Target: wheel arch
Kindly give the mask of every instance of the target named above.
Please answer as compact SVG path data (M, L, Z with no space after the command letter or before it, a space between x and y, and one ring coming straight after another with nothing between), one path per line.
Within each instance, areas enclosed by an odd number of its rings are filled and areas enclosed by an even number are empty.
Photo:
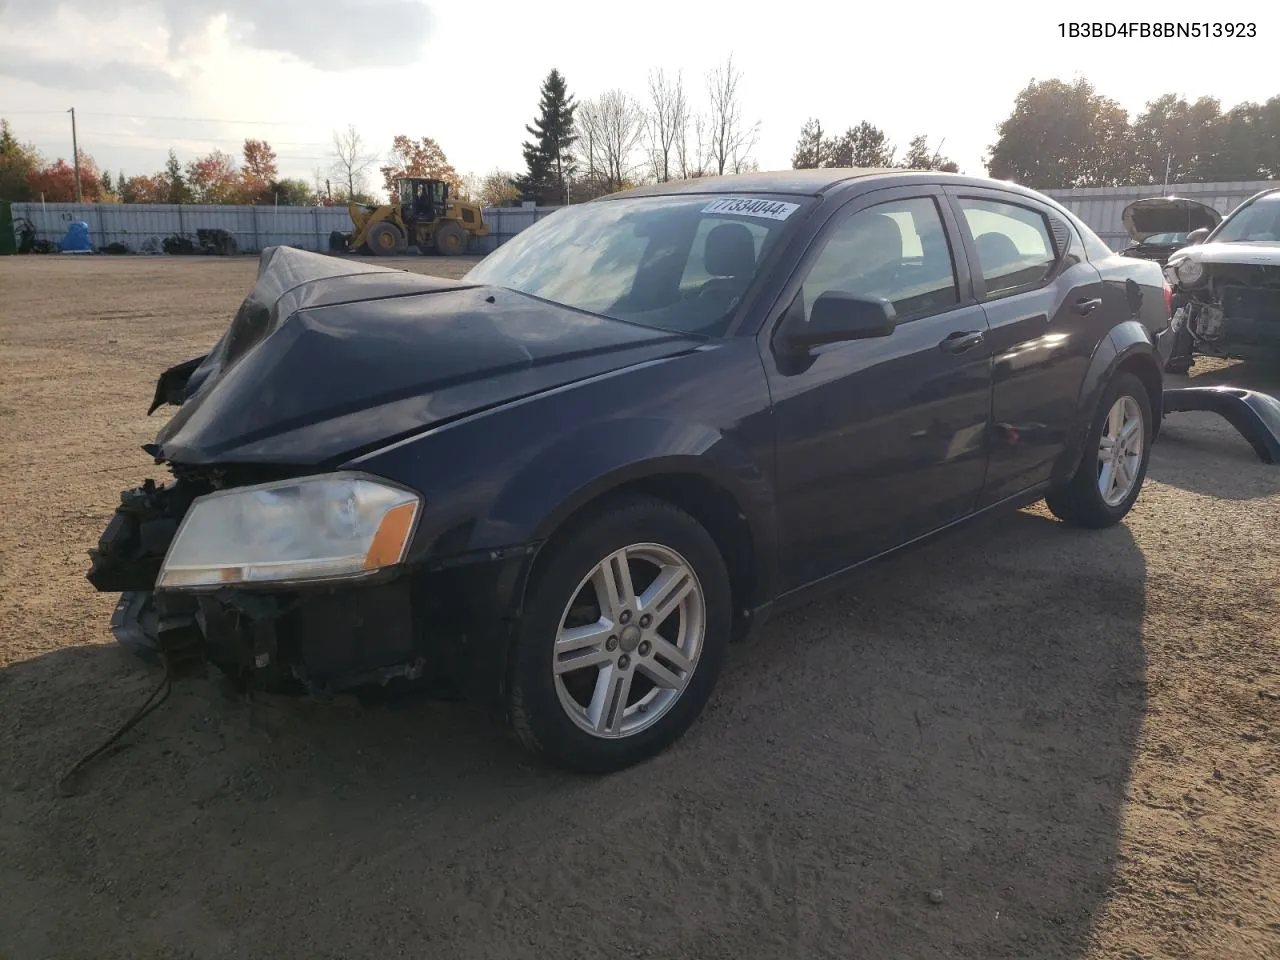
M577 526L613 502L636 497L651 497L672 504L690 515L705 528L718 547L728 570L734 605L734 635L744 633L750 617L749 611L758 603L762 587L760 532L754 527L742 499L727 480L694 457L678 456L653 460L617 469L600 477L566 497L539 525L536 535L539 547L531 560L524 586L526 592L533 584L552 544L573 533Z
M1163 410L1163 374L1153 334L1140 321L1130 320L1115 326L1096 346L1079 392L1075 420L1067 445L1052 473L1052 483L1059 484L1069 481L1080 461L1090 422L1102 394L1118 373L1128 372L1138 376L1146 388L1150 400L1153 420L1153 441L1158 434Z

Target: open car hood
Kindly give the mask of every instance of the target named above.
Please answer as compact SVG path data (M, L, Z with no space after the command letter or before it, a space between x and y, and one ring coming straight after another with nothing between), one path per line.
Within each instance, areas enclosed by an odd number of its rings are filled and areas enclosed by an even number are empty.
M1187 233L1203 227L1213 229L1222 219L1222 215L1210 206L1187 198L1171 197L1147 197L1130 203L1123 209L1122 218L1127 234L1135 241L1141 242L1152 236L1162 233Z
M149 449L158 459L181 464L252 463L321 466L462 416L637 363L664 358L693 349L703 340L581 312L501 288L485 287L276 246L262 252L257 283L220 340L207 355L176 366L161 375L152 409L169 402L181 406Z

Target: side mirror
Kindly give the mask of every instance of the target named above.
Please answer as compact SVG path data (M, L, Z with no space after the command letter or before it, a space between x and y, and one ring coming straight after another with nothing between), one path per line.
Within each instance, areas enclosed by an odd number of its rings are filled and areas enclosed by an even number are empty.
M1207 228L1203 227L1192 231L1188 234L1185 243L1188 245L1194 245L1202 243L1211 231Z
M896 313L891 301L880 298L868 298L838 291L827 291L814 301L809 321L797 323L787 333L788 344L797 348L808 348L829 343L851 340L884 337L892 334L896 326Z

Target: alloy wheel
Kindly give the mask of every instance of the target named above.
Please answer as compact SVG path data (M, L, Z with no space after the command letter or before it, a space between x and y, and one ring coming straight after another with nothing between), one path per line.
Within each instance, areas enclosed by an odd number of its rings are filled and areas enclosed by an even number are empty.
M1099 442L1098 459L1098 488L1103 501L1110 507L1118 506L1130 495L1137 480L1142 461L1144 437L1142 412L1135 398L1125 395L1117 399L1108 413Z
M598 563L582 581L562 614L554 648L552 667L560 705L578 727L597 738L614 739L632 736L658 722L678 701L696 670L704 639L707 609L704 591L691 565L676 551L656 543L637 543L620 549Z

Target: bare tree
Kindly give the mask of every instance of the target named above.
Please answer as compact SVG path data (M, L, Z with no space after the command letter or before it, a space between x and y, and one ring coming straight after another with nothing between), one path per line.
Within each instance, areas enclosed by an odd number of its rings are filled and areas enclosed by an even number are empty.
M749 125L743 120L739 88L742 74L734 68L732 54L724 64L710 72L708 79L710 111L707 143L712 168L718 174L743 172L759 137L759 121Z
M379 154L369 150L354 125L349 125L345 132L334 131L334 158L332 166L334 177L345 185L347 197L354 197L365 192L366 186L365 174L369 167L379 160Z
M611 89L592 100L581 102L576 115L578 146L586 163L588 180L598 185L602 192L612 192L623 188L635 175L634 155L644 130L644 111L632 98L620 89Z
M466 199L474 201L479 195L483 182L482 176L474 172L470 172L460 177L461 182L461 186L457 192L457 196Z
M700 178L707 175L707 122L704 116L686 110L679 118L675 143L675 151L678 171L682 179Z
M654 177L659 183L671 180L673 160L679 168L680 137L688 128L688 108L683 87L681 74L677 73L674 83L668 80L663 69L650 73L649 82L650 105L645 116L645 138Z

